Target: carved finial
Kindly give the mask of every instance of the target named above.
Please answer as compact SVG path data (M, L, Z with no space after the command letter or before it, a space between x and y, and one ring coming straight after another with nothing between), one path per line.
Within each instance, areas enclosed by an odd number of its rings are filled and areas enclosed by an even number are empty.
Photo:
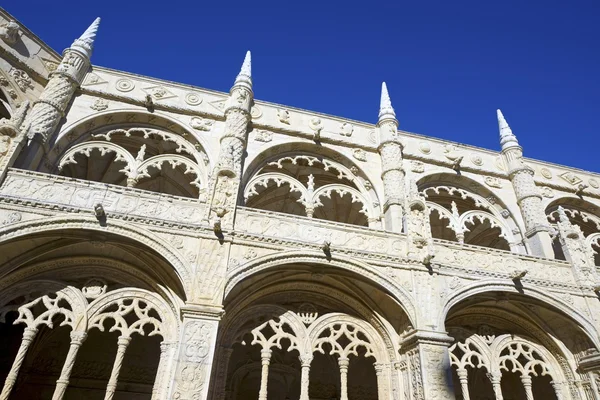
M252 88L251 65L251 52L247 51L246 55L239 74L238 74L234 84L234 86L241 85L245 86L250 89Z
M386 84L385 82L382 82L381 98L380 103L379 120L380 122L385 119L396 119L396 115L391 103L391 101Z
M527 269L522 269L524 270L516 270L512 272L511 271L510 278L513 280L519 280L523 278L527 275L528 271Z
M453 162L452 168L457 172L461 171L460 170L460 165L464 157L465 156L458 156Z
M575 192L575 195L582 197L584 193L585 189L589 188L589 185L585 184L579 184Z
M503 150L507 148L514 147L518 147L519 145L518 141L516 137L513 133L502 113L499 108L497 111L498 122L500 135L500 140L501 146Z
M70 48L78 51L87 56L88 59L91 58L94 42L99 27L100 19L98 16L94 21L80 37L73 42Z

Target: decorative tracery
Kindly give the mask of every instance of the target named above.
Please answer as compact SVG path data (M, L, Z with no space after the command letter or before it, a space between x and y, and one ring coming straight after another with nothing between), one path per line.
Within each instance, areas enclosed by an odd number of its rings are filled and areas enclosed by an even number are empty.
M134 126L129 128L117 128L88 135L82 140L68 147L58 160L57 168L60 173L73 177L138 188L203 199L208 184L207 155L198 143L194 144L182 136L165 130Z
M248 182L244 190L244 202L250 207L282 212L305 216L367 226L379 219L378 202L373 200L372 185L367 181L358 178L356 167L349 168L340 163L326 158L309 155L293 155L281 157L266 163Z
M445 185L437 185L424 187L421 192L426 198L427 207L432 211L431 221L432 235L436 238L455 241L463 243L508 250L520 240L514 238L513 234L507 221L510 217L510 213L506 210L499 211L496 205L496 201L493 197L487 198L461 188Z

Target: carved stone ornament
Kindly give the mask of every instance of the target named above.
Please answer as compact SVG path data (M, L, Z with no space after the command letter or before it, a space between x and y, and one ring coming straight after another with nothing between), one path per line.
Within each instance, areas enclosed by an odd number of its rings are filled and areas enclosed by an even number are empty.
M596 180L592 178L591 177L588 181L589 185L595 189L598 189L600 186L599 182Z
M451 144L448 144L444 146L444 153L445 157L451 161L453 161L457 160L460 156L460 154L456 146Z
M310 129L314 130L312 131L320 132L323 128L322 120L321 119L317 117L314 117L310 119L309 124Z
M354 158L360 161L365 162L367 161L367 155L365 151L361 149L354 149L352 153Z
M343 123L340 125L340 129L339 134L343 136L348 137L352 136L354 130L354 126L352 124L348 123Z
M471 154L470 158L473 164L477 166L481 166L483 163L483 161L480 155L474 153L472 154Z
M107 83L107 81L103 79L98 75L94 73L88 73L82 85L85 86L90 86L102 84Z
M540 173L544 178L548 179L552 179L553 176L551 172L548 168L542 168L540 169Z
M128 92L134 89L135 85L133 81L129 79L119 79L115 84L116 89L121 92Z
M290 112L284 109L277 109L277 116L280 122L284 124L289 125L290 123Z
M94 103L91 105L90 106L91 109L98 111L102 111L108 108L108 103L106 100L102 99L98 98L100 99L96 99Z
M423 163L419 161L411 161L410 166L412 172L419 173L423 173L424 171L424 163Z
M496 177L485 177L484 181L488 186L496 188L500 188L502 187L502 183L500 179Z
M190 126L193 128L197 130L204 131L210 131L213 125L214 125L214 121L209 119L198 117L192 117L190 121Z
M202 103L202 99L198 93L190 92L185 94L184 101L189 105L194 106L198 105Z
M431 146L426 142L421 142L419 145L419 149L421 153L426 154L426 155L431 153Z
M17 40L19 32L19 26L13 19L6 24L0 27L0 38L5 42L10 45L14 44Z
M262 110L259 106L255 105L254 104L251 108L250 112L252 119L258 119L263 115Z
M31 79L28 74L24 71L20 70L21 69L12 68L9 73L21 91L25 92L29 88L33 88Z
M22 219L22 215L18 212L12 212L8 214L8 215L0 224L3 225L8 225L16 223L21 221Z
M553 198L554 196L554 191L549 187L542 187L541 190L542 197L543 196L547 198Z
M566 172L562 174L561 173L560 177L567 182L574 186L579 185L582 181L582 179L576 175L570 172Z
M144 88L143 90L154 99L157 100L161 100L176 97L178 97L163 86L161 84L160 86L156 86Z
M87 281L82 289L82 292L86 298L91 299L95 299L106 293L107 287L107 283L103 280L99 278L94 278Z
M255 132L254 138L256 141L263 142L268 142L272 141L273 137L273 133L269 131L257 129L253 131Z

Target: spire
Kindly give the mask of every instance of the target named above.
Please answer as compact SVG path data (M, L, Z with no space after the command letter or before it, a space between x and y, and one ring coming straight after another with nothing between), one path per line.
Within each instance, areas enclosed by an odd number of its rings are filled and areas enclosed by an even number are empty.
M500 142L503 150L511 147L515 147L519 146L519 144L516 137L513 133L511 129L505 119L500 109L498 109L497 112L500 136Z
M251 67L251 52L247 51L246 55L239 74L237 76L235 81L234 86L241 85L245 86L250 89L252 88Z
M391 103L391 100L387 88L386 83L382 82L381 98L380 103L379 120L380 122L385 119L396 119L396 115Z
M92 53L94 41L98 30L100 21L100 16L94 20L94 21L81 36L72 43L71 49L78 51L83 54L89 59Z

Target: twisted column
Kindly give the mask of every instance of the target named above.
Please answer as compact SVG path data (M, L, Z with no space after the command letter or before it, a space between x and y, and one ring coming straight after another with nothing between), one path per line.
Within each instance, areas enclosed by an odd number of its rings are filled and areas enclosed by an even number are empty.
M267 400L268 373L269 371L270 360L272 352L269 348L268 350L261 350L261 361L262 365L261 378L261 384L259 394L259 400Z
M488 373L487 375L490 380L491 381L495 397L495 400L503 400L503 398L501 388L501 373Z
M71 338L70 347L59 378L53 395L52 400L62 400L69 382L69 379L75 362L76 356L80 348L87 336L87 332L71 332Z
M35 338L38 331L37 328L26 327L24 331L22 340L16 356L9 372L6 378L4 386L0 395L0 400L7 400L18 377L18 374L23 362L29 347Z
M461 384L461 389L463 400L470 400L470 396L468 386L468 373L466 369L458 369L457 372L460 384Z
M347 376L348 372L349 360L347 357L340 357L338 360L340 371L341 386L340 391L341 392L340 396L340 400L348 400L347 383Z
M300 400L309 400L309 381L310 365L312 361L312 354L308 356L300 356L301 366L301 387Z
M526 375L522 375L521 377L521 381L525 390L527 400L534 400L534 399L532 391L532 379L530 376Z
M168 369L167 365L172 358L178 342L171 342L163 341L160 345L160 357L159 364L155 380L152 391L152 395L151 400L156 400L160 399L164 397L164 393L167 388L165 387L166 381L164 375L167 373Z
M106 393L104 399L107 400L112 400L117 386L119 374L121 369L124 358L125 353L128 346L132 338L128 336L119 336L117 344L117 351L113 366L107 387Z

